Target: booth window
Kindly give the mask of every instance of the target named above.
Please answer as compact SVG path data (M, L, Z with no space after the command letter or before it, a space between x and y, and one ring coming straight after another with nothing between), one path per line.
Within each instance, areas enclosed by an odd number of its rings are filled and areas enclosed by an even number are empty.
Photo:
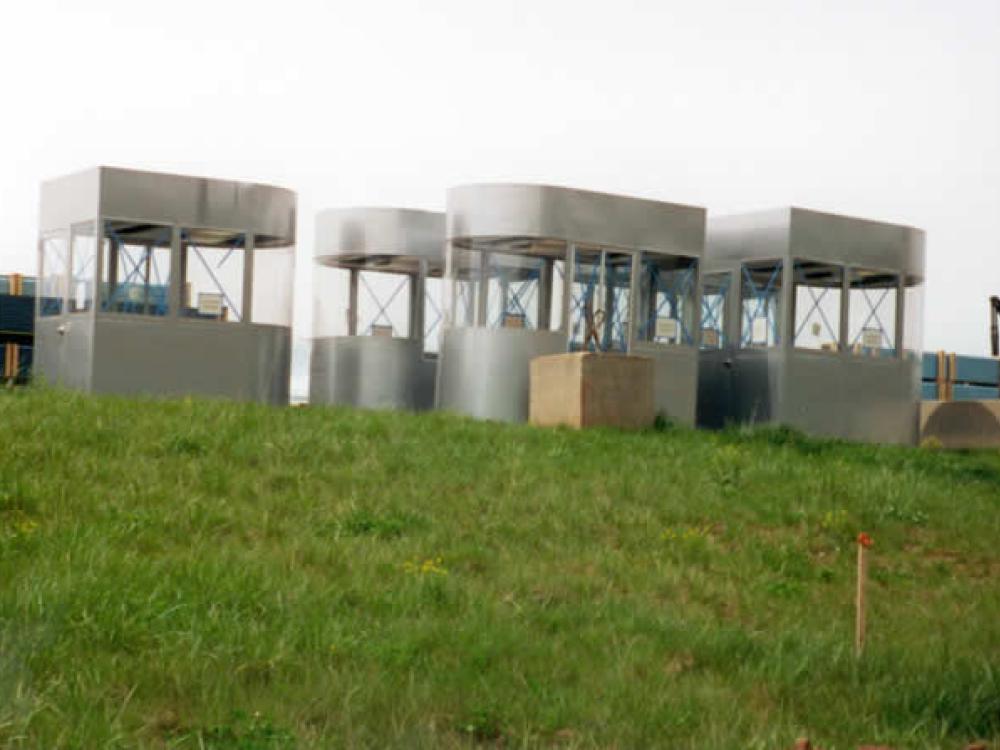
M41 240L40 247L41 259L39 301L39 316L55 316L63 313L67 290L68 254L68 244L66 233L61 231L44 235Z
M162 316L168 315L169 305L172 229L168 226L110 220L104 222L102 245L101 312Z
M182 265L182 317L237 323L243 321L243 293L246 243L244 234L221 230L183 229L181 235Z
M723 349L728 343L726 332L726 323L727 303L732 276L727 272L705 274L702 278L701 332L701 349L714 350Z
M476 325L477 313L479 305L479 284L481 277L482 252L469 248L455 246L449 252L446 291L448 298L448 318L453 325L460 327L470 327Z
M840 333L840 318L842 298L843 268L837 265L795 259L793 274L794 335L793 344L795 348L833 352L839 351Z
M411 306L412 278L409 274L375 271L357 271L358 278L357 319L357 335L395 337L407 338L411 336Z
M457 326L481 326L494 329L507 328L530 330L553 330L561 327L564 280L563 258L566 244L544 240L516 239L473 247L453 246L449 258L448 274L450 319Z
M292 326L295 262L295 246L290 244L276 245L272 239L256 234L253 255L253 279L251 317L253 323L288 327Z
M639 292L639 308L637 340L664 345L680 345L693 346L695 334L695 300L697 277L697 260L692 258L643 254L642 259Z
M424 308L424 328L423 335L425 354L437 354L439 350L439 340L443 326L443 279L427 277L425 281Z
M578 248L575 254L570 306L570 351L594 350L598 348L607 351L629 351L629 316L631 301L632 254L626 253Z
M486 324L492 328L514 328L537 330L542 327L540 317L542 298L543 275L546 268L546 260L542 258L491 251L487 255L487 305Z
M855 268L850 270L849 282L848 339L849 350L855 355L873 357L896 357L896 322L899 275L888 271Z
M94 296L97 250L95 227L93 221L74 225L71 229L71 261L72 271L70 287L69 309L71 313L92 311L94 304Z
M919 360L922 356L923 344L924 287L923 280L919 276L910 275L905 278L904 301L903 344L905 355L910 358Z
M337 337L349 335L349 327L350 271L344 268L319 263L312 268L314 292L313 319L314 337L319 338Z
M740 342L742 348L765 348L778 346L781 342L781 294L783 265L781 261L764 261L744 264L741 268L741 337Z

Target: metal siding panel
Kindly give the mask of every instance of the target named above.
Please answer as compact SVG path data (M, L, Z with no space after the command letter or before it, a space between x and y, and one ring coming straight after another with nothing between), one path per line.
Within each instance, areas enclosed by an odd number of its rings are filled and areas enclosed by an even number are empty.
M566 350L566 335L556 332L545 332L509 329L451 328L445 331L442 341L438 372L437 403L438 408L481 418L515 422L527 421L529 414L530 361L537 356L560 353Z
M175 396L194 395L222 397L284 405L288 403L291 348L290 330L284 327L182 320L174 323L161 319L145 319L140 316L104 316L97 317L94 353L94 392Z
M374 337L370 336L352 337L319 338L313 341L310 374L310 404L339 404L372 409L399 409L414 410L430 408L433 404L434 361L424 362L421 342L412 339ZM431 372L426 372L429 364Z

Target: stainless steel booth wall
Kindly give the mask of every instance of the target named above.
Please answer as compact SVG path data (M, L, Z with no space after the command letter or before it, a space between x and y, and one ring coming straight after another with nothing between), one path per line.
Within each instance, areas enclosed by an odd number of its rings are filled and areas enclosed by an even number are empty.
M729 424L784 424L810 434L881 443L914 444L918 439L919 401L913 394L919 392L920 364L919 359L849 359L820 352L785 351L776 349L768 351L746 351L735 357L727 351L703 352L699 376L698 425L719 429Z
M530 362L535 357L567 351L565 333L516 329L446 328L442 340L437 382L437 407L443 410L457 412L484 419L512 422L526 422L529 416Z
M36 362L39 374L48 382L91 392L175 396L192 395L225 397L283 405L289 402L291 347L291 332L285 327L181 320L165 324L163 320L128 316L98 315L96 322L86 316L73 316L67 322L51 318L39 319L37 330L44 344L37 349L42 355Z
M313 341L310 374L310 404L340 404L364 408L425 410L433 407L436 360L423 358L422 341L412 339L366 336L318 338Z

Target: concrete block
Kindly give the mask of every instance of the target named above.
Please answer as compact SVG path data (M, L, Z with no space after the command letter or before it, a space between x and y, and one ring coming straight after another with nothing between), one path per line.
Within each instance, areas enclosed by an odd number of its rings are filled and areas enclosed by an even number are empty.
M651 358L626 355L583 352L544 356L533 359L530 366L530 423L542 426L566 425L577 428L601 426L638 429L652 425L654 420L654 364Z
M921 403L920 423L921 429L921 440L936 439L946 448L960 449L967 448L1000 448L1000 400L981 400L979 401L925 401Z

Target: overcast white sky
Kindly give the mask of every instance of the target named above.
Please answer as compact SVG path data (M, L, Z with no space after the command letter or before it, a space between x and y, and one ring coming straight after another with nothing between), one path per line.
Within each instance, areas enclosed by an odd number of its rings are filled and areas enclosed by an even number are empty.
M6 2L0 23L0 221L0 271L33 272L39 180L95 165L105 164L273 182L299 191L301 260L308 260L315 211L344 204L393 204L443 210L445 188L466 181L539 181L701 205L716 214L790 204L916 225L929 233L925 348L984 354L987 344L986 298L1000 288L1000 0L687 1L442 0L353 2L173 0L157 3L118 0ZM300 263L299 312L308 310L307 262Z

